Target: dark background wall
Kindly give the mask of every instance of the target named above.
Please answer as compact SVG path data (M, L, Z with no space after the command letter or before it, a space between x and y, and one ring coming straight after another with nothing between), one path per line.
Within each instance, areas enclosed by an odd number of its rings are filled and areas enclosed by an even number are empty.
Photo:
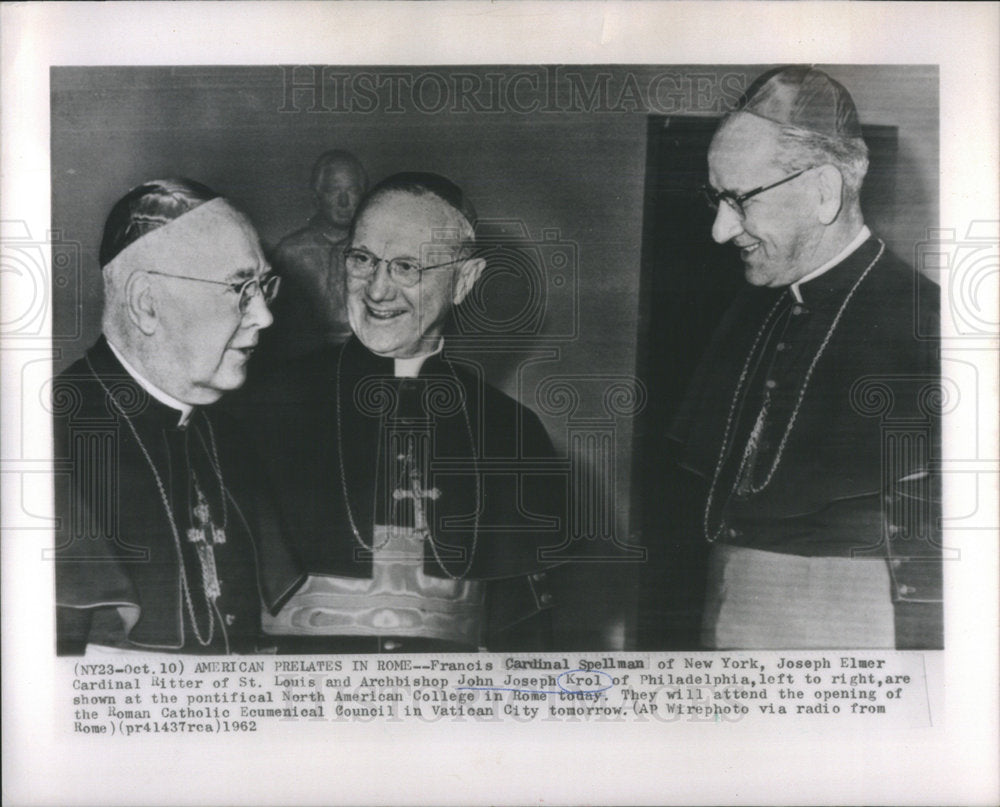
M720 115L766 66L684 66L404 68L232 67L155 68L58 67L51 72L52 225L62 241L79 243L79 273L53 288L54 369L58 372L81 354L100 331L101 281L96 255L104 219L112 203L134 185L155 177L184 175L208 184L246 210L268 244L303 224L312 213L308 180L313 158L328 148L345 148L359 155L373 180L402 169L443 172L466 189L483 219L506 220L539 245L544 277L554 277L548 256L560 250L574 261L561 286L547 287L542 327L511 342L511 349L480 354L489 378L541 412L559 448L568 449L570 420L600 419L614 432L613 463L597 474L613 493L615 540L628 541L632 427L628 416L607 412L603 392L636 367L647 115ZM896 215L877 224L890 247L905 257L937 220L938 160L937 68L917 66L837 66L825 68L852 92L864 123L898 126L899 141ZM622 643L631 601L631 565L606 566L613 573L593 575L586 600L609 600L611 619L577 619L582 643L599 634L601 644ZM554 375L568 376L580 399L572 414L536 398L539 383ZM613 545L601 534L596 544Z

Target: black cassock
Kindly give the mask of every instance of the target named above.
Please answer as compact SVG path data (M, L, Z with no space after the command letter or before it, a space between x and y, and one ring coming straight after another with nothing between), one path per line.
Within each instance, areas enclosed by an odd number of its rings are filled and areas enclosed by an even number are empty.
M125 370L102 337L86 355L57 377L53 384L55 495L57 521L55 554L58 651L63 654L81 653L88 644L125 648L192 653L252 652L259 645L262 608L278 610L304 578L281 540L273 510L261 495L258 464L248 443L225 413L196 408L184 426L179 426L180 412L153 399Z
M557 468L549 436L534 412L487 384L475 368L443 353L426 358L417 378L396 378L393 359L379 358L353 338L343 346L315 352L284 372L267 374L241 397L240 411L252 419L267 459L286 534L309 575L348 580L371 579L377 566L373 551L384 539L385 529L422 532L422 574L433 589L435 580L459 586L478 582L485 596L481 631L475 642L466 634L453 642L421 640L419 635L390 636L393 626L374 630L366 642L356 626L348 638L331 626L330 635L288 640L281 649L300 651L466 650L485 645L490 649L539 650L551 644L550 605L544 549L559 547L564 530L565 474Z
M670 433L682 446L682 465L711 485L712 496L699 519L700 539L791 555L833 557L885 557L889 565L898 649L942 647L943 629L940 505L940 408L942 392L939 347L939 288L887 251L877 238L871 237L841 263L800 287L801 303L786 289L747 288L735 301L714 335Z

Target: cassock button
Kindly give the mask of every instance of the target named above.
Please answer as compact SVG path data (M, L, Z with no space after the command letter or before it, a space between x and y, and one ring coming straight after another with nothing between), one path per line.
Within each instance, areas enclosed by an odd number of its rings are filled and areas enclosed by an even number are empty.
M740 534L739 530L730 527L727 531L728 537L733 538L737 538Z
M898 535L901 531L901 529L898 525L890 524L887 527L887 531L890 536Z
M532 581L539 582L543 581L546 577L546 574L543 572L538 572L529 576Z
M539 602L543 605L550 605L553 600L552 594L547 592L540 595Z
M904 596L909 595L915 593L916 589L912 586L906 585L899 585L899 593Z
M228 626L232 626L235 621L235 615L231 614L225 614L224 617L225 621Z
M765 381L765 386L769 389L773 389L777 387L777 383L774 379L769 379Z
M900 558L892 558L890 561L890 567L893 569L898 569L902 566L903 562Z
M781 352L787 349L787 344L784 342L779 342L776 346L776 350L780 352Z
M390 639L386 640L382 643L382 648L387 651L393 651L398 650L402 648L402 642L395 640Z
M791 310L791 314L798 316L805 312L805 308L801 305L795 305Z

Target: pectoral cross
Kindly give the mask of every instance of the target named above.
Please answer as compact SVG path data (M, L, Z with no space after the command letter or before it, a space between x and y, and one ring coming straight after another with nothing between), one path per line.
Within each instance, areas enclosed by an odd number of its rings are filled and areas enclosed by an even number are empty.
M437 500L441 495L441 491L437 488L424 489L421 484L420 473L416 466L411 448L406 454L398 455L397 459L404 463L404 471L409 483L409 488L398 488L393 491L393 500L398 501L405 499L412 499L414 511L414 530L424 535L429 534L429 526L427 522L423 503L423 499Z
M195 525L187 530L187 538L195 547L201 567L203 586L207 599L216 600L221 594L221 583L218 577L215 561L213 545L225 543L225 530L212 523L209 505L195 478L194 485L197 502L193 509L193 518ZM207 540L210 533L213 541Z

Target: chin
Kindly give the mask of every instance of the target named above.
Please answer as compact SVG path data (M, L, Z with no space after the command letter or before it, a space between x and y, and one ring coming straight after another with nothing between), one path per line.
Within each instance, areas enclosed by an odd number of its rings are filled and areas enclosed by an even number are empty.
M211 385L202 385L193 387L189 394L184 397L178 399L192 406L209 406L219 400L223 396L224 391L216 386L216 382L212 380Z
M413 318L409 313L390 320L380 320L370 315L366 308L362 306L359 310L353 309L349 317L352 329L362 343L371 351L379 355L399 357L407 355L407 348L420 338L413 328Z
M746 266L744 274L746 280L749 284L760 287L770 287L782 285L787 285L780 281L776 275L765 267L756 267Z
M372 352L382 356L395 357L404 357L413 352L412 341L397 334L379 332L379 328L368 328L361 330L358 334L359 340Z
M217 398L222 396L224 393L236 390L243 386L246 380L246 371L244 367L237 370L233 369L219 375L211 380L211 388L215 393Z

